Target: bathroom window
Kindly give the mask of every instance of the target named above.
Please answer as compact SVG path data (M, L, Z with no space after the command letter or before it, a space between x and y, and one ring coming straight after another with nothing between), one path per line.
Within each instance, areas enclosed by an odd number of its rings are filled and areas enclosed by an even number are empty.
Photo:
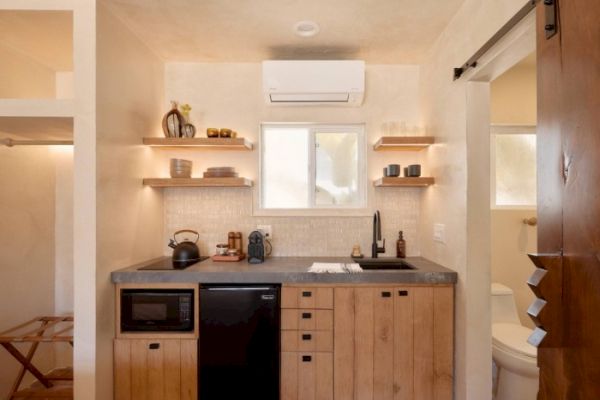
M527 208L536 206L536 142L535 127L520 127L492 126L491 148L492 160L492 208Z
M263 124L261 128L260 149L260 170L261 174L259 208L263 210L317 210L364 209L366 205L366 168L365 155L366 145L363 125L290 124Z

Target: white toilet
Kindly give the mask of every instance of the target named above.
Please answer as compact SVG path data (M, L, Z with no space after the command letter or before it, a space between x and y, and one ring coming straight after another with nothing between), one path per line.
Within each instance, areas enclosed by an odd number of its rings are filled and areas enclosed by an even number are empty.
M539 370L537 364L537 349L528 343L527 339L532 332L532 330L522 325L519 319L512 289L499 283L492 283L491 289L492 319L492 353L493 359L498 369L497 388L495 400L537 400Z

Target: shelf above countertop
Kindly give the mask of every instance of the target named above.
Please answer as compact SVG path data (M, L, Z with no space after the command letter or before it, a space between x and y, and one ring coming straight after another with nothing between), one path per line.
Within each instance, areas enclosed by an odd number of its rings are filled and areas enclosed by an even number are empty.
M374 144L373 149L376 151L419 151L428 147L435 142L435 138L432 136L383 136Z
M142 181L144 185L158 188L173 187L252 187L252 181L246 178L146 178Z
M71 99L0 99L0 117L74 117L74 101Z
M253 144L245 138L176 138L154 137L145 137L142 142L146 145L154 147L175 147L194 148L210 150L227 150L250 151L253 149Z
M375 187L423 187L432 185L436 182L433 177L383 177L373 182Z

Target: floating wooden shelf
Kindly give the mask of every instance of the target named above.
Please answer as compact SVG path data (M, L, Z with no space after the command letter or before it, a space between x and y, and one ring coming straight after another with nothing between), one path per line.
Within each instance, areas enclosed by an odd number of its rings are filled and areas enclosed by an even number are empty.
M428 186L434 184L434 177L384 177L374 181L374 187L421 187Z
M74 101L71 99L0 99L0 117L73 117L74 113Z
M147 178L143 180L143 185L154 187L252 187L252 181L245 178Z
M373 147L375 151L419 151L426 148L435 142L434 136L383 136L375 143Z
M244 138L172 138L150 137L143 138L143 144L156 147L189 147L216 150L228 150L249 151L253 149L253 144Z

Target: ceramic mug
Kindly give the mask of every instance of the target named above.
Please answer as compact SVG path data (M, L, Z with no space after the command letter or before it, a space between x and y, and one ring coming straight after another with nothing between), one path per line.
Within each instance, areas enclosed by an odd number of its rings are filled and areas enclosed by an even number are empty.
M400 174L400 165L396 164L390 164L389 166L388 164L387 171L388 175L386 176L394 177L398 177Z

